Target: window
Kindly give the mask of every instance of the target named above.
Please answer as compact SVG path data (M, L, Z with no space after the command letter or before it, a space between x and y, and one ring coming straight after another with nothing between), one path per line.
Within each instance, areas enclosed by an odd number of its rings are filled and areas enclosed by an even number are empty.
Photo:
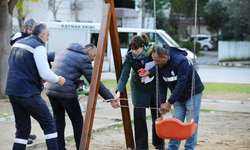
M131 33L119 32L121 33L117 33L119 34L120 48L126 48L130 47L128 46L131 38L135 35L137 34L135 33L129 32Z
M150 42L155 42L155 33L151 32L153 33L146 33L147 37L148 35L149 41ZM158 34L157 32L157 37L156 42L157 40L156 44L162 47L163 47L164 42L163 42L161 38L160 39Z
M114 0L115 9L116 8L130 8L135 9L135 0Z
M209 37L198 37L199 42L201 40L209 39L207 38Z

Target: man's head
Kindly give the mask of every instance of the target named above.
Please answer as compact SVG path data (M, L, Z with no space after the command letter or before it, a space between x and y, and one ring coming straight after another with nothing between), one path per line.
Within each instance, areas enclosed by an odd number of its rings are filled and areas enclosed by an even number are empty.
M169 59L169 55L167 51L162 47L158 46L156 46L152 51L152 57L155 63L156 64L160 67L163 67Z
M85 47L87 50L89 54L89 56L92 62L94 60L96 55L97 49L95 45L93 44L88 44L86 45L85 46Z
M39 37L44 43L44 46L49 39L50 32L48 27L46 23L42 22L39 22L35 23L35 24L32 29L32 34L33 34Z
M32 28L35 23L36 22L32 19L29 19L24 22L22 32L28 35L31 35L32 31Z

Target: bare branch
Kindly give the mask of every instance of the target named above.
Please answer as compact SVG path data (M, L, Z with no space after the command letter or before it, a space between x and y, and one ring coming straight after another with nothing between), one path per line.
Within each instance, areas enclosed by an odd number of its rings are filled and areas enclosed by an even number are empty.
M61 0L58 4L55 11L57 12L60 5L64 0Z

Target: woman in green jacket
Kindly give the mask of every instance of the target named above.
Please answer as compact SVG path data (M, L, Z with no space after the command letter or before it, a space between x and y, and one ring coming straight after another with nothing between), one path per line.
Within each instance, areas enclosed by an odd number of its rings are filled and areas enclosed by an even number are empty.
M134 123L135 135L136 149L148 149L148 133L146 119L146 108L151 108L152 126L152 143L156 149L165 149L165 144L164 140L158 137L155 130L155 121L157 117L156 114L157 109L156 108L156 83L155 78L149 83L142 82L141 78L146 76L151 77L155 76L155 70L156 72L155 66L148 70L143 74L139 75L138 70L145 68L145 64L150 62L154 64L151 54L151 52L154 47L154 43L149 43L149 40L146 34L136 35L131 38L129 45L129 49L126 55L125 60L123 64L122 73L117 86L115 99L117 100L110 103L115 108L121 107L117 101L119 101L121 93L123 92L130 75L131 68L132 68L130 84L131 88L132 101L134 106ZM159 115L160 118L160 112Z

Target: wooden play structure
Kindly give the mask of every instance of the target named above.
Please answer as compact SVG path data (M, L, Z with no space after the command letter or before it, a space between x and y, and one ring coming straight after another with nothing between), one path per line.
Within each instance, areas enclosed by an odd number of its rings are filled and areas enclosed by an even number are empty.
M97 100L98 92L102 70L103 63L104 57L107 41L108 35L108 31L110 34L112 47L112 51L114 60L115 70L117 82L119 80L122 68L122 60L121 56L119 39L116 18L113 0L105 0L101 25L100 31L98 39L97 50L92 77L88 99L86 112L84 125L82 133L81 141L80 146L80 150L88 150L89 148L90 141L93 123L95 111ZM126 147L134 149L134 142L131 123L130 115L129 111L129 107L122 107L121 110L123 120L125 136L126 143ZM127 98L126 88L120 98ZM128 101L120 101L121 105L128 106Z
M110 33L111 43L116 75L117 83L120 77L122 69L122 62L118 32L116 18L113 0L105 0L101 25L97 46L97 52L95 60L91 83L89 93L86 112L84 125L82 133L81 141L80 146L80 150L88 150L89 148L90 141L93 123L97 99L101 76L104 57L107 41L108 36L108 32ZM165 139L170 139L183 140L191 137L197 129L197 125L193 119L186 123L184 123L177 119L173 118L169 118L163 119L159 118L155 121L156 131L158 136ZM128 102L127 100L120 101L121 105L121 111L123 120L125 136L126 146L128 148L135 149L133 136L130 116ZM127 94L126 88L120 98L127 99ZM197 16L197 0L196 1L196 14ZM155 0L154 1L154 13L155 11ZM195 57L194 60L194 65L193 70L195 67ZM194 78L194 69L193 71L193 80ZM196 94L192 92L192 96ZM192 85L192 91L194 91L193 87ZM194 50L195 48L195 42L194 44ZM155 86L158 88L158 85ZM195 20L196 22L196 16ZM195 56L195 50L194 53ZM194 80L193 83L194 86Z

